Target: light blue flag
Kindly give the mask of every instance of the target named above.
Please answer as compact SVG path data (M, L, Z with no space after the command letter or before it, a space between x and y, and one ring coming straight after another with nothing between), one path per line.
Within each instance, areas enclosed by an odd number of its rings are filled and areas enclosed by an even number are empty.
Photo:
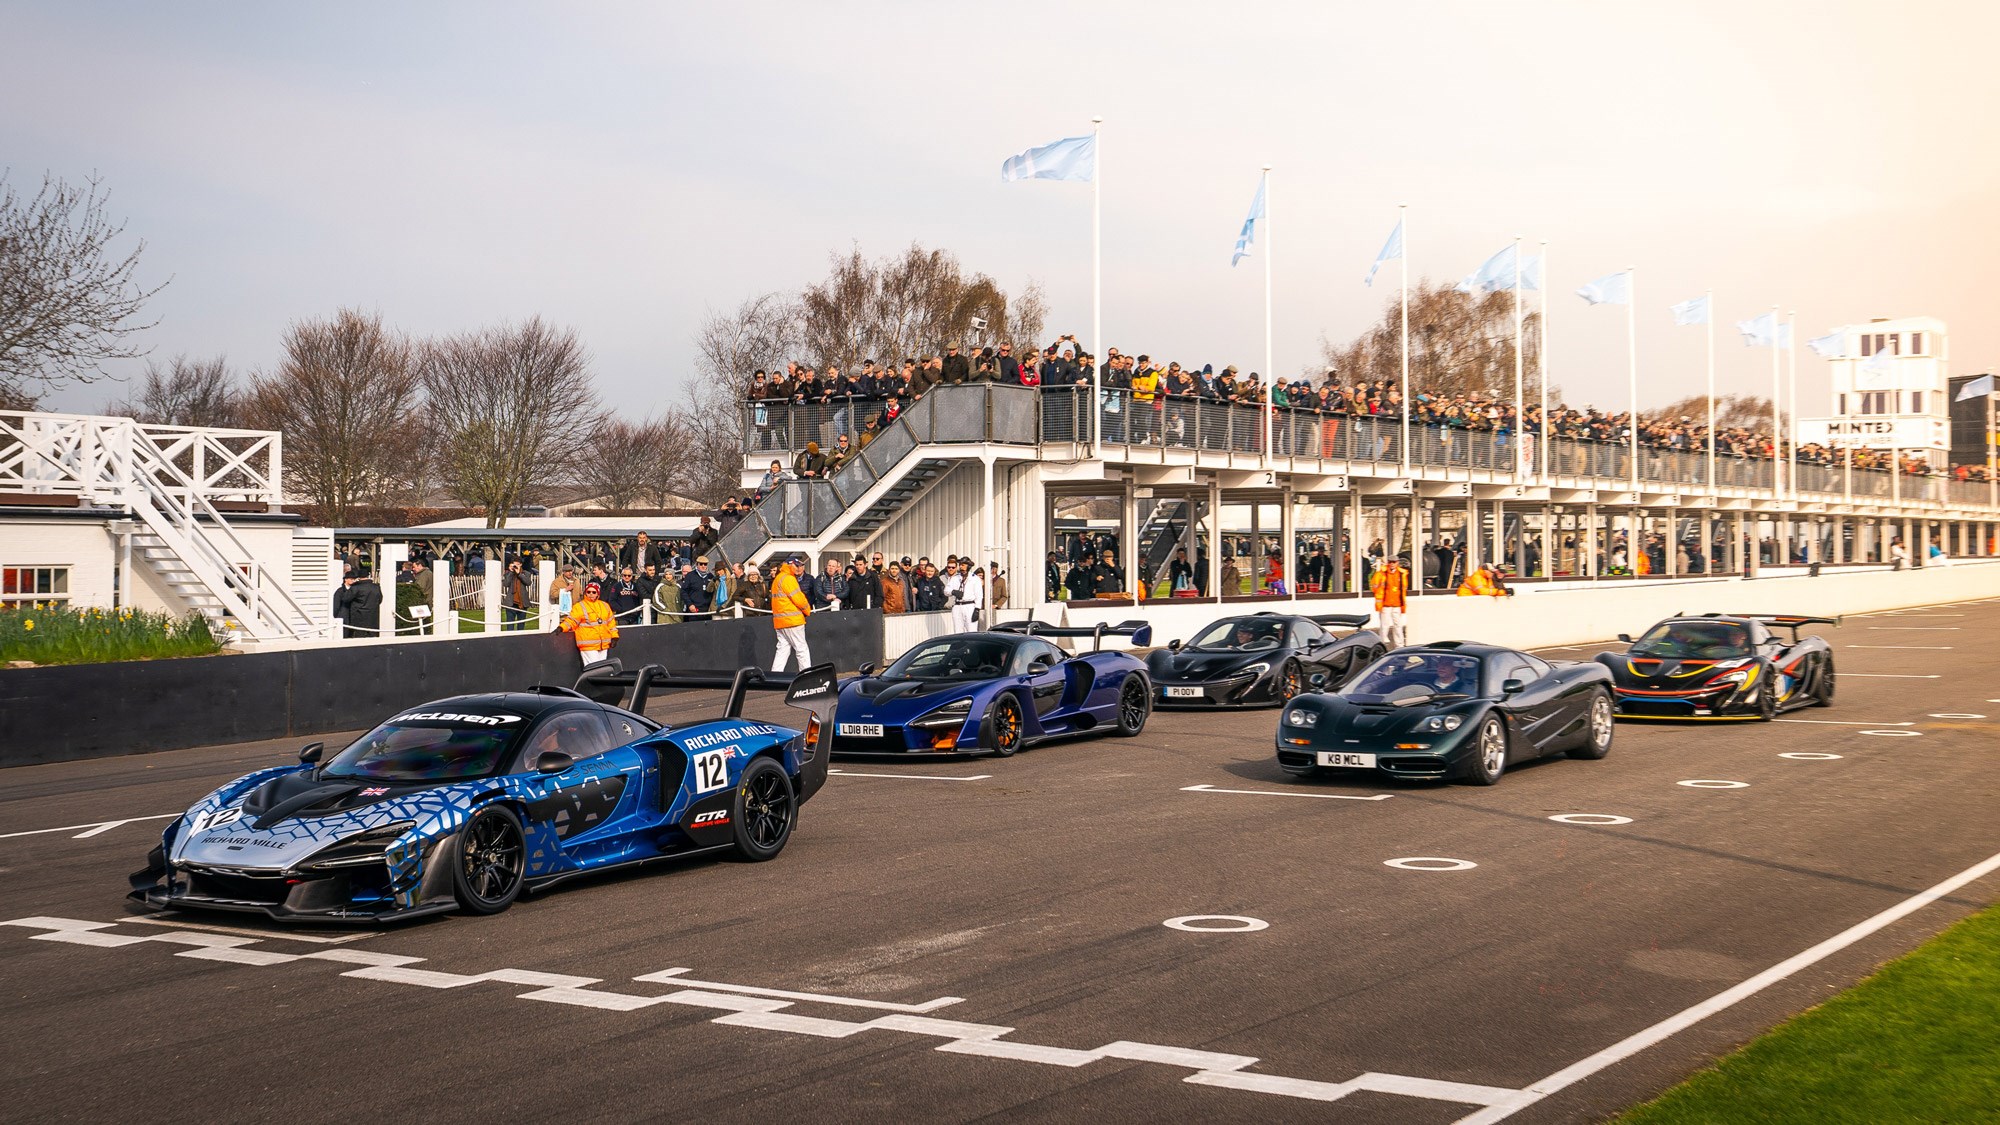
M1513 287L1516 269L1517 246L1510 245L1488 259L1472 274L1463 279L1455 288L1461 293L1472 293L1477 289L1492 292Z
M1577 290L1577 294L1592 305L1607 304L1629 305L1631 301L1631 278L1629 270L1615 273L1590 282Z
M1404 222L1400 219L1381 250L1364 280L1364 285L1371 286L1373 279L1380 267L1385 261L1400 259L1404 256Z
M1543 255L1525 257L1522 264L1520 286L1525 291L1539 291L1542 285L1543 271Z
M1824 358L1843 358L1843 342L1841 334L1837 332L1825 336L1809 340L1806 345L1818 356Z
M1002 182L1028 179L1044 179L1070 181L1090 181L1094 178L1095 136L1083 136L1064 139L1050 144L1030 149L1002 162Z
M1790 348L1793 344L1793 329L1791 324L1787 323L1780 326L1777 333L1776 346L1780 348Z
M1681 326L1709 324L1711 316L1711 299L1708 295L1675 304L1671 308L1675 324Z
M1958 393L1954 398L1954 402L1960 402L1969 399L1989 396L1994 393L1994 375L1988 374L1969 381L1962 385Z
M1884 349L1877 352L1859 365L1861 371L1873 375L1883 375L1894 371L1893 361L1895 357L1891 351Z
M1737 322L1736 329L1743 335L1746 346L1776 346L1780 333L1776 313L1766 313L1754 318Z
M1261 179L1248 216L1243 224L1236 243L1231 263L1233 267L1244 257L1251 253L1251 246L1254 240L1254 229L1257 222L1266 216L1266 188L1267 180Z

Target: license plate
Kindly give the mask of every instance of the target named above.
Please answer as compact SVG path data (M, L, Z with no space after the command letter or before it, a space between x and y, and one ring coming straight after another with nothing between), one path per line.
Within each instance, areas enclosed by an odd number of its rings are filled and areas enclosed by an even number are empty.
M844 723L837 725L837 734L841 736L854 737L881 737L884 732L883 724L865 723Z
M1167 698L1186 699L1199 699L1203 697L1203 689L1198 686L1168 686L1165 690Z
M1322 752L1317 753L1317 765L1325 767L1363 768L1372 768L1376 766L1376 755L1368 753L1336 752Z

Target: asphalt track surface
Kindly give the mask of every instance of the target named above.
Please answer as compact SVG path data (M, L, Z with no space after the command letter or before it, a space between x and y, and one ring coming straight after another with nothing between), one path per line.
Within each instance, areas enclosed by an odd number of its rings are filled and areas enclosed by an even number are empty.
M453 916L356 932L287 928L237 915L128 916L121 897L164 820L105 823L177 812L220 781L293 754L296 739L0 772L0 1095L9 1120L336 1121L367 1113L434 1120L971 1120L1564 1121L1599 1119L1635 1103L2000 896L1992 870L1621 1060L1601 1053L2000 853L2000 601L1850 618L1831 636L1841 675L1837 704L1770 725L1620 725L1609 758L1521 766L1491 787L1288 781L1272 760L1275 713L1157 713L1143 737L1051 744L1003 761L849 761L807 808L787 852L765 865L701 860L565 884L489 919ZM1163 923L1189 915L1233 915L1267 924L1244 932L1188 932ZM1418 872L1385 865L1412 856L1468 861L1476 868ZM1621 825L1554 822L1570 813L1631 818ZM691 717L713 700L689 695L667 705Z

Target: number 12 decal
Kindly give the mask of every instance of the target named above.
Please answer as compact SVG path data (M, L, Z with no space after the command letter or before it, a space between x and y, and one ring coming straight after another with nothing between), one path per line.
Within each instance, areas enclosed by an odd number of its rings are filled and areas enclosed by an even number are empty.
M727 783L726 753L722 751L712 751L696 755L693 761L695 769L695 790L696 794L709 792L723 788Z

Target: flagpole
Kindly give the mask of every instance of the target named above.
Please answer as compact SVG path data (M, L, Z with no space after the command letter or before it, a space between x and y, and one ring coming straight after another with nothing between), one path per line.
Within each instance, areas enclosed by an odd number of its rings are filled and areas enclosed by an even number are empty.
M1272 166L1266 164L1263 168L1263 180L1260 190L1264 200L1264 250L1263 255L1265 290L1264 326L1265 332L1265 370L1266 380L1263 416L1263 446L1267 463L1276 454L1271 440L1274 410L1274 400L1277 383L1273 357L1272 270L1273 247L1271 208L1268 187Z
M1086 416L1091 419L1091 439L1097 458L1102 458L1101 429L1099 413L1102 407L1102 361L1107 353L1103 343L1102 325L1101 189L1103 166L1101 143L1101 117L1093 117L1092 275L1092 354L1096 358L1092 365L1091 402Z
M1778 306L1773 306L1771 312L1771 333L1772 417L1772 453L1773 475L1772 489L1774 499L1782 497L1783 493L1780 469L1782 459L1782 424L1780 414L1780 401L1781 393L1778 336Z
M1639 416L1637 405L1636 305L1636 266L1628 266L1627 275L1628 365L1628 385L1630 446L1629 450L1631 487L1636 505L1639 488ZM1637 550L1637 543L1631 549Z
M1787 346L1788 394L1791 404L1791 424L1789 428L1789 436L1791 447L1788 460L1788 484L1791 496L1796 499L1798 492L1797 482L1798 464L1798 415L1796 310L1790 310L1788 327L1790 332Z
M1715 397L1715 345L1713 293L1711 289L1706 291L1707 365L1707 483L1710 496L1715 496L1717 485L1715 472L1716 468Z
M1410 472L1410 427L1413 404L1410 383L1410 345L1408 303L1408 280L1409 236L1406 223L1407 203L1399 203L1399 229L1402 233L1402 242L1399 260L1401 279L1401 384L1402 406L1400 445L1401 449L1401 473L1407 480Z
M1549 311L1549 293L1551 286L1551 275L1548 262L1547 239L1540 242L1543 275L1541 286L1541 340L1539 352L1539 409L1541 430L1538 436L1536 454L1541 464L1541 477L1544 484L1550 483L1548 446L1550 431L1550 422L1548 412L1548 356L1550 336Z
M1520 437L1524 420L1524 399L1523 395L1524 359L1522 352L1523 324L1521 301L1521 281L1522 265L1520 253L1522 238L1518 234L1514 240L1514 257L1512 261L1515 333L1514 372L1514 403L1516 410L1512 426L1514 463L1513 470L1515 480L1519 481L1520 457Z

